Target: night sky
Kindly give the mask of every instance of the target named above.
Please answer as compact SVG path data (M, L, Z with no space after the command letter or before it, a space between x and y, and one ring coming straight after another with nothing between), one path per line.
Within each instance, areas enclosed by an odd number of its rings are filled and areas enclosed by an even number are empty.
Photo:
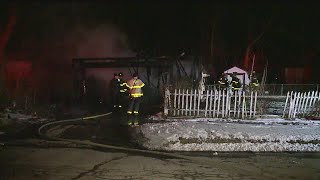
M248 44L263 32L265 32L261 39L253 46L253 51L262 51L269 61L270 66L282 65L305 66L305 59L319 59L320 30L319 26L320 12L315 4L278 4L274 3L270 4L234 3L211 3L194 1L186 3L141 3L91 3L85 2L16 4L17 14L17 24L5 50L8 56L18 56L28 57L31 61L58 62L69 62L73 57L84 56L104 56L131 55L141 51L150 56L169 55L176 56L184 51L191 55L197 55L209 57L211 40L213 38L214 56L232 56L237 57L233 63L238 63L237 59L243 58ZM84 43L84 32L104 26L108 27L113 39L119 39L111 42L112 49L119 48L109 53L101 53L97 51L85 53L79 53L79 46ZM9 8L13 4L3 4L0 9L0 26L6 25L9 14ZM103 36L102 30L92 38L111 40ZM116 53L124 50L127 53ZM76 35L82 32L81 36ZM209 61L215 61L209 58Z

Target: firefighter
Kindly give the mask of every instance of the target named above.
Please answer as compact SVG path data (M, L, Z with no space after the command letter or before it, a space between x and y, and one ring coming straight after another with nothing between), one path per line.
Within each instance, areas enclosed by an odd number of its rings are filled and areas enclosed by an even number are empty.
M231 84L233 92L234 91L240 90L242 85L241 86L241 82L239 78L237 77L235 71L232 75L232 79Z
M130 101L127 113L128 115L128 125L138 125L139 123L139 111L141 100L142 102L143 93L142 88L146 85L138 78L138 74L136 73L134 73L132 77L134 77L127 82L127 87L129 88L130 94Z
M110 82L111 97L112 103L114 110L119 107L120 103L120 81L118 73L114 73L114 77L113 78Z
M255 71L252 72L252 73L250 85L251 90L256 91L257 90L259 86L259 82L256 76Z
M123 74L121 71L118 75L119 79L119 103L118 107L121 108L124 106L124 103L126 99L129 95L127 84L124 80L123 78Z
M223 90L224 89L228 88L229 84L229 82L226 74L223 73L221 78L220 78L218 82L219 84L219 89Z

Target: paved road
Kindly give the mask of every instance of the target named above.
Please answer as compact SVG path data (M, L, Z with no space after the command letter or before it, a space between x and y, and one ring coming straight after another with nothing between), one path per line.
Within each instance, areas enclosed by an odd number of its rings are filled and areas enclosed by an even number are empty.
M319 154L309 154L308 156L276 155L264 155L248 154L223 156L219 155L191 157L190 160L151 156L146 156L142 154L132 154L124 152L106 152L88 149L64 148L42 148L9 146L0 148L0 179L52 179L56 180L63 179L320 179L320 174L319 167L320 159Z
M4 179L211 179L213 178L224 179L231 176L230 174L222 171L214 167L199 164L195 164L187 160L179 159L171 159L147 157L141 155L125 154L127 153L103 152L86 149L58 148L43 149L35 148L10 147L2 150L0 154L1 160L1 177Z

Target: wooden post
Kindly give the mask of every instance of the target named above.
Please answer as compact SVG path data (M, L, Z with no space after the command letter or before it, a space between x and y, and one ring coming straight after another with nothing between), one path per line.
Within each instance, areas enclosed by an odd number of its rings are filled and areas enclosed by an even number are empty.
M196 109L197 95L197 90L194 90L194 102L193 111L193 115L196 116L196 111L195 113Z
M312 91L311 96L311 97L308 107L308 111L310 114L311 107L314 97L314 91Z
M284 108L282 117L285 118L285 114L287 106L288 101L290 94L290 92L287 92L287 95Z
M224 118L225 112L224 113L225 107L225 90L223 90L222 93L222 118Z
M212 107L213 95L213 91L211 88L210 93L210 98L209 111L209 116L212 117Z
M307 95L303 109L303 116L305 116L305 115L307 111L306 112L308 102L310 97L310 90Z
M188 108L189 104L189 101L188 103L189 97L189 91L187 88L185 96L186 98L186 104L185 102L186 106L185 110L186 108L185 112L186 117L188 115L189 107Z
M192 114L192 108L193 96L193 92L194 91L190 90L190 98L189 111L189 116L193 115Z
M242 111L241 115L242 113L241 118L244 119L244 114L245 100L245 94L246 93L242 92L243 97L242 102Z
M179 88L178 93L178 107L177 114L179 117L181 110L181 102L180 104L181 98L181 91Z
M228 117L230 117L231 109L232 98L231 100L233 92L231 91L229 92L229 96L228 103L229 101L228 106Z
M235 90L234 92L234 106L233 117L237 116L236 115L237 106L236 108L237 105L237 94L238 94Z
M296 100L294 105L293 118L297 117L296 116L297 110L297 108L300 98L300 91L297 95Z
M240 118L240 114L241 102L241 98L242 92L241 94L239 90L238 92L239 92L238 96L239 94L238 107L238 112L237 117Z
M213 117L215 117L216 113L216 108L217 96L217 92L218 94L217 90L214 90L214 100L213 113Z
M164 115L167 116L169 111L169 106L170 92L168 88L166 88L165 91L165 102L164 111Z
M225 113L225 117L229 117L226 115L228 115L228 111L229 101L228 103L229 99L229 94L227 89L226 92L226 100Z
M251 119L252 118L252 114L253 106L252 107L253 99L253 91L251 91L250 96L250 105L249 109L250 107L249 114L249 118Z
M313 107L314 107L317 100L318 94L318 92L316 90L312 104L312 109L313 111Z
M293 91L291 91L290 98L289 110L288 114L288 118L291 118L291 115L293 107L292 108L294 101L294 95Z
M201 97L201 93L199 89L198 94L198 98L197 111L197 116L201 115L200 114L200 105Z
M220 102L221 94L221 90L219 90L218 93L218 99L217 112L217 117L219 117L220 109Z
M255 97L254 101L254 105L253 116L254 119L256 117L256 113L257 99L257 91L255 91L254 99Z
M305 91L303 94L302 101L300 109L300 114L303 114L304 112L304 105L306 100L306 96L307 94Z
M300 115L301 111L302 101L304 100L303 95L303 93L300 93L299 104L298 102L297 111L297 115Z
M206 98L205 111L205 117L207 117L208 106L208 102L209 92L207 89L206 94Z
M182 116L185 115L185 89L182 89L182 108L181 106L182 113L181 114Z
M176 100L177 96L177 89L175 89L174 94L174 107L173 116L177 116L176 115L177 108L176 110L177 107L176 105L177 101L177 98Z

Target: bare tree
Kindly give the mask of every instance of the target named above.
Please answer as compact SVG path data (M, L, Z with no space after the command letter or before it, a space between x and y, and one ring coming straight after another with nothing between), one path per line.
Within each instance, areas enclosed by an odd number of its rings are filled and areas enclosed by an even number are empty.
M268 28L264 29L252 42L250 42L246 49L244 61L244 69L248 70L249 68L250 57L252 48L263 36L265 33L267 29ZM271 23L272 18L270 18L269 22L268 22L266 27L268 27Z

